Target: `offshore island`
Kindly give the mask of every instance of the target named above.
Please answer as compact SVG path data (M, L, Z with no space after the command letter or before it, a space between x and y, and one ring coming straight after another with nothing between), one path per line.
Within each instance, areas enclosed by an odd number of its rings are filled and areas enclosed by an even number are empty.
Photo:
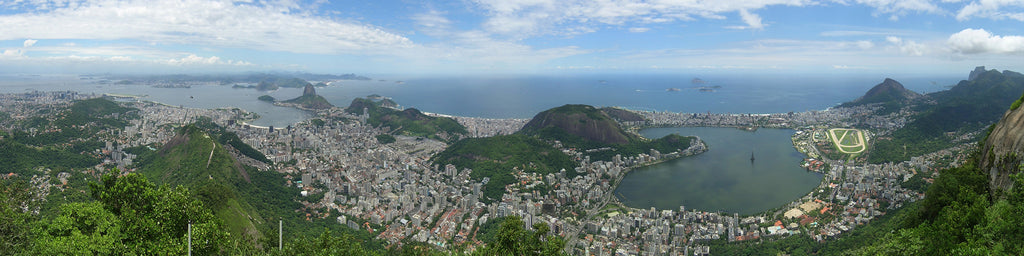
M830 241L899 212L904 206L925 198L926 187L938 178L938 169L961 166L989 126L1005 115L1019 115L1017 96L1024 88L1024 74L979 69L949 90L922 95L907 90L898 82L888 78L855 100L821 111L762 114L727 114L654 112L570 104L544 111L529 119L496 119L444 116L401 107L384 97L357 98L346 108L333 107L308 84L298 99L274 103L309 110L314 117L286 128L258 127L243 124L253 115L240 109L193 109L141 101L114 102L99 95L70 92L35 92L0 95L4 149L25 156L59 154L61 162L32 161L30 157L12 157L5 178L29 178L41 192L32 196L52 203L87 197L87 181L140 176L157 184L182 185L199 192L211 211L202 223L228 223L226 235L209 234L208 239L266 240L281 226L300 232L326 228L389 246L422 246L451 251L485 250L504 221L520 221L572 255L703 254L728 251L733 244L751 245L745 241ZM772 209L746 215L681 206L669 209L627 207L613 192L637 168L687 160L710 150L729 150L682 133L652 139L638 135L654 127L698 127L792 129L791 146L806 158L792 164L822 176L820 184L798 198ZM995 178L993 188L1005 188L1010 178L1002 166L1013 166L1006 147L984 146L996 156L985 165ZM743 148L741 161L755 165L766 159ZM991 133L1000 138L1012 135L1014 128L994 125ZM60 233L47 233L50 239L60 239Z

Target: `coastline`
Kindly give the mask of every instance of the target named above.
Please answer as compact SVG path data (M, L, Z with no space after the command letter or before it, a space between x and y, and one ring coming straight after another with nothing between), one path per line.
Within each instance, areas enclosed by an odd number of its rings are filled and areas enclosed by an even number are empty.
M619 186L623 178L637 168L655 165L669 161L700 154L705 152L711 148L702 140L696 136L686 136L695 138L697 142L683 151L689 151L699 147L702 149L680 155L675 152L655 161L648 162L635 166L626 169L615 179L612 191ZM700 127L733 128L742 130L755 131L760 128L774 128L795 130L795 127L788 126L778 127L766 127L759 125L716 125L712 124L704 125L684 125L662 124L653 124L649 121L645 121L643 125L624 125L626 129L633 132L648 128L669 127ZM782 113L770 114L761 113L753 114L739 114L735 113L715 114L713 113L709 115L732 117L754 117L765 118ZM425 115L437 117L445 117L454 119L463 118L476 118L500 120L518 118L497 118L469 117L431 112L423 112ZM642 210L624 205L618 197L613 193L609 193L610 198L603 204L599 207L593 209L597 210L600 209L609 203L616 203L632 211ZM336 106L326 110L307 109L295 104L283 104L279 102L274 102L275 107L289 107L304 111L316 112L342 108ZM813 191L828 185L823 178L821 183L803 196L788 203L778 206L784 208L791 204L800 202L808 196L812 195ZM253 128L260 129L269 129L270 126L256 125L249 122L261 118L257 118L238 122L242 125L248 125ZM642 111L630 110L636 112L645 113L701 114L695 113ZM144 101L171 107L181 107L159 102L151 101ZM768 214L772 213L773 208L753 215ZM247 113L254 113L241 109ZM800 152L806 157L806 153ZM825 110L830 111L831 107ZM213 108L216 109L225 109L223 108Z

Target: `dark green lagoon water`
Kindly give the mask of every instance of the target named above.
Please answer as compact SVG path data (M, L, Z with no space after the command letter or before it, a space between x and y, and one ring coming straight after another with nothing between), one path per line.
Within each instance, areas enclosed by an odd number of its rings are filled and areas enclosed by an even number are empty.
M752 214L781 206L808 193L820 183L823 175L807 171L799 166L803 156L792 147L791 137L795 131L784 129L759 129L755 133L732 128L686 127L682 128L654 128L642 130L641 134L648 138L658 138L674 133L686 136L697 135L710 147L707 152L694 156L669 161L656 165L634 169L624 177L615 194L625 205L636 208L651 208L678 210L681 205L688 210L719 211L743 214ZM751 152L756 159L751 162Z

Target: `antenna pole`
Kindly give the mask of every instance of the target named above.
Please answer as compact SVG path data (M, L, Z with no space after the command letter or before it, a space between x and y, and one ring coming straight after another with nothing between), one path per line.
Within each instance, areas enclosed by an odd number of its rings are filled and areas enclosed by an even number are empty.
M192 245L191 226L191 221L189 221L188 226L188 255L191 256L192 254Z

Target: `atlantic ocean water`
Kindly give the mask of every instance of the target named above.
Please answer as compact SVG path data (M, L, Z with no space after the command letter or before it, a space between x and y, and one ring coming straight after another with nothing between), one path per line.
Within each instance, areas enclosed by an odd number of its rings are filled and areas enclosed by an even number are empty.
M822 110L857 98L886 77L841 75L834 76L812 75L711 76L650 74L640 75L591 75L485 77L481 76L406 78L397 76L365 81L344 80L334 86L317 88L318 93L337 106L345 107L355 98L375 94L391 98L405 107L414 107L422 111L460 116L495 118L529 118L541 111L566 104L585 104L597 106L616 106L639 110L703 113L777 113ZM255 124L282 126L302 121L311 115L295 109L275 106L255 99L261 95L271 95L278 99L289 99L301 95L302 88L283 88L269 92L260 92L253 89L235 89L228 85L202 85L189 88L156 88L142 84L125 85L109 84L98 84L93 80L80 80L78 76L69 75L39 76L5 75L0 77L0 93L16 93L34 90L43 91L69 90L87 93L110 93L147 95L141 99L179 106L202 108L237 107L263 115ZM964 78L957 76L943 77L894 77L909 89L923 93L942 90ZM695 77L706 82L702 84L692 83ZM706 87L711 90L701 91L696 87Z
M493 118L529 118L541 111L566 104L585 104L597 106L615 106L638 110L701 113L778 113L823 110L840 103L856 99L873 86L883 81L884 77L783 76L707 77L688 75L576 75L570 76L424 78L406 80L399 83L390 80L384 82L376 81L344 82L342 86L323 88L318 91L336 106L347 106L353 98L374 94L390 97L405 107L414 107L422 111L462 116ZM938 91L956 83L961 78L950 77L946 78L908 78L903 80L905 87L920 92ZM697 76L706 83L700 84L692 83ZM702 91L698 87L710 89Z

